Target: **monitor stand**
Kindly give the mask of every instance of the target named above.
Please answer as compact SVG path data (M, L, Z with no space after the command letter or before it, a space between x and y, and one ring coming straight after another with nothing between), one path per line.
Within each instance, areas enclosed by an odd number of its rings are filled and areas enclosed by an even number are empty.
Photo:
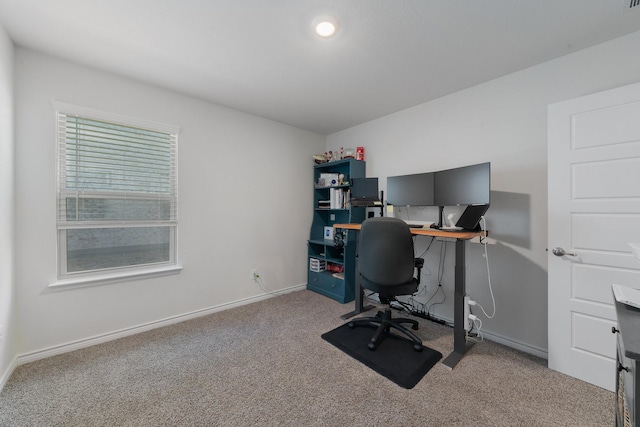
M443 216L444 206L439 206L439 216L437 226L438 229L441 229L443 225Z

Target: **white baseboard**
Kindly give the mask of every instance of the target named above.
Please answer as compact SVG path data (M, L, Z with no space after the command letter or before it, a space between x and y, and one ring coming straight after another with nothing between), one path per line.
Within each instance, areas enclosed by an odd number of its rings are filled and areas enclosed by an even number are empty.
M23 354L18 356L13 368L7 373L6 378L1 378L6 382L16 366L95 345L170 325L233 308L264 300L280 294L306 289L306 284L301 284L269 293L262 294L230 302L207 308L190 312L155 321L83 339ZM0 382L0 389L1 391L3 383Z
M547 350L532 346L528 344L513 340L513 339L504 337L500 335L489 332L490 331L483 330L481 332L485 339L489 340L520 351L548 360L548 352Z
M482 336L486 339L508 347L542 358L548 360L548 351L513 339L483 329L481 332ZM440 319L446 322L447 325L452 326L453 324L453 320L448 318L441 317Z
M17 358L15 356L5 371L0 378L0 393L4 388L4 387L15 370L18 365Z

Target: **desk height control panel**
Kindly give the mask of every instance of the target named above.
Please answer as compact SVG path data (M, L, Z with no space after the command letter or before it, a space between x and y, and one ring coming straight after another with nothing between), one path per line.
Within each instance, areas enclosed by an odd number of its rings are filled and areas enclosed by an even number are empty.
M308 277L307 288L343 303L354 301L354 295L356 244L356 233L333 229L333 223L360 223L365 220L366 207L355 207L350 204L350 186L353 178L364 178L366 174L366 165L364 161L352 159L346 159L314 165L313 200L313 216L308 245Z

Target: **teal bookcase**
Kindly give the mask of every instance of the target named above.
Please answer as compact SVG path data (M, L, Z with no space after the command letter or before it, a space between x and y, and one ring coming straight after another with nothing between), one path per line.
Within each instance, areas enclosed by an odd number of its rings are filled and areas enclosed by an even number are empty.
M360 223L364 221L367 209L363 207L351 207L349 202L350 186L352 178L364 178L366 174L366 162L353 159L346 159L314 165L313 200L313 217L308 244L308 277L307 288L343 303L354 301L354 287L356 271L356 233L345 231L337 239L330 234L341 232L332 228L335 223Z

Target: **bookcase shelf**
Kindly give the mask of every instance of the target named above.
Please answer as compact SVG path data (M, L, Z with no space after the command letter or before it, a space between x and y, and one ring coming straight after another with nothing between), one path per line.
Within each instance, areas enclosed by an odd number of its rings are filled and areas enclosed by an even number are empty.
M325 227L331 227L336 223L361 223L365 220L366 211L365 207L351 207L349 203L349 193L352 178L364 178L366 174L366 162L354 159L347 159L314 165L313 206L313 218L308 243L308 277L307 288L343 303L349 302L354 300L356 233L343 232L342 239L325 239ZM324 261L329 265L342 267L343 272L325 271L311 271L311 258ZM339 176L343 175L343 184L324 186L319 186L321 176ZM319 207L321 202L325 205L333 199L334 203L327 207ZM330 194L335 191L334 196Z

